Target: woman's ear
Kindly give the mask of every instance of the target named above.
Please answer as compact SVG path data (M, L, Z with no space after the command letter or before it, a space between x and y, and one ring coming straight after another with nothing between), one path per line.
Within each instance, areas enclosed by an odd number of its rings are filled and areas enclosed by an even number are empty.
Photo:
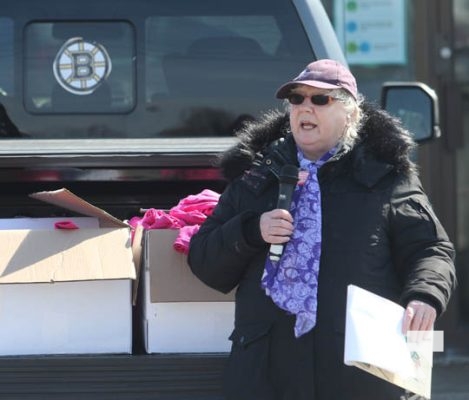
M351 114L347 114L346 119L346 127L347 129L351 127L352 125L353 117L353 113Z
M347 125L351 125L352 123L357 121L358 115L358 109L356 108L354 108L352 112L347 115Z

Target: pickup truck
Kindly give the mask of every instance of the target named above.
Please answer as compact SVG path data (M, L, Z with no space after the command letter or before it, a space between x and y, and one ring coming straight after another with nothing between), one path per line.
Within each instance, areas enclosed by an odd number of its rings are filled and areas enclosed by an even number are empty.
M283 106L274 97L275 89L288 77L293 77L302 66L315 59L332 58L346 63L325 9L319 0L172 0L40 0L5 1L0 10L0 218L65 216L67 212L27 197L30 193L64 187L123 221L139 214L142 208L169 208L184 197L208 188L221 193L225 184L216 167L217 155L235 142L234 133L244 122L258 118L262 112ZM136 315L132 355L58 355L0 357L0 397L7 399L128 399L221 400L220 379L227 354L145 354L140 338L138 319ZM415 111L402 110L398 95L388 97L388 106L403 117L415 116ZM438 126L432 103L428 103L425 115L432 128ZM400 87L390 85L389 93Z

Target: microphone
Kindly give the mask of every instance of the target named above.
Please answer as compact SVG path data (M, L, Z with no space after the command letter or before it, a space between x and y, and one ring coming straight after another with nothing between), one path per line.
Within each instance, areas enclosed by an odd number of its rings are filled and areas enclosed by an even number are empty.
M287 164L282 167L279 177L279 195L277 204L277 208L284 209L289 211L292 199L293 192L298 181L298 169L296 166ZM284 249L284 244L271 244L269 252L269 256L270 260L275 262L279 261Z

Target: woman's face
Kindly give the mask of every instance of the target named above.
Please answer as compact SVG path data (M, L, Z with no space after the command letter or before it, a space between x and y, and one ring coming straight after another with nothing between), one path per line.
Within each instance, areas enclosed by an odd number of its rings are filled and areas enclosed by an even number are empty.
M299 85L292 90L291 94L298 94L305 97L301 104L291 104L290 109L290 123L293 136L297 145L307 158L313 161L317 160L336 145L344 134L348 120L346 111L343 103L334 99L324 105L316 105L311 102L311 95L328 94L328 90L311 87L306 85Z

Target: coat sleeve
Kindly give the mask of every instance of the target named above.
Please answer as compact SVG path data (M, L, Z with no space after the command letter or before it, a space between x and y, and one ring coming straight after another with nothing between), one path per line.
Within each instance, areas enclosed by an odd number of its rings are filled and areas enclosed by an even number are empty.
M454 247L441 223L436 216L428 199L422 188L419 179L413 175L409 180L401 181L395 188L391 202L391 231L393 258L399 274L404 284L404 288L401 298L401 305L406 306L410 300L416 299L425 301L434 306L439 315L445 310L451 295L456 285L456 279L454 263L455 252Z
M250 263L254 255L265 249L267 245L261 240L254 241L248 240L247 236L252 236L252 231L246 236L246 228L250 227L258 230L257 236L261 235L258 224L252 223L259 218L259 213L240 207L240 181L238 180L229 185L221 196L213 213L202 225L199 231L191 239L188 257L188 263L193 273L202 281L209 286L222 292L227 293L236 287Z

